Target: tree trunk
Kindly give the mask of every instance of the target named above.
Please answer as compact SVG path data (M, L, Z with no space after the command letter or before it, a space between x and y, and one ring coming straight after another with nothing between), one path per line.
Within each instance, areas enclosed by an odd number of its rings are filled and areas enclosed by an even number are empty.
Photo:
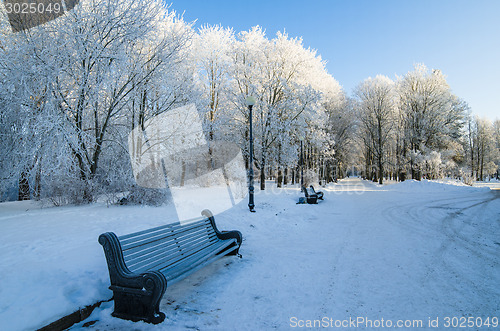
M477 148L477 153L476 170L476 180L479 180L479 175L480 165L481 153L479 145Z
M375 182L377 182L378 178L377 180L377 173L376 169L372 169L371 172L372 181Z
M181 172L180 185L182 187L184 186L185 182L186 168L186 164L184 160L182 160Z
M18 183L18 199L19 201L26 200L30 200L30 188L29 184L28 175L24 170L22 173L21 171L20 177Z
M379 178L379 184L383 184L383 174L384 174L383 170L382 159L380 155L379 157L378 163L379 169L378 168L379 176L378 174Z
M481 162L480 175L481 181L483 181L483 177L484 163L484 148L483 151L481 154Z
M260 190L265 190L265 180L266 178L265 173L265 169L264 160L262 160L260 172Z
M474 150L472 133L471 124L469 120L469 145L471 153L471 177L474 178Z
M277 187L280 188L282 187L283 181L283 174L281 168L282 167L278 167L277 173L278 171L277 178Z
M377 154L378 160L379 184L383 184L383 174L384 174L382 161L383 155L383 151L382 132L382 127L381 122L379 119L378 126L378 156Z
M38 167L36 171L35 180L34 194L34 198L37 200L39 200L41 196L41 159L38 166Z
M365 176L367 180L371 180L371 170L370 157L370 153L369 148L366 153L365 170Z

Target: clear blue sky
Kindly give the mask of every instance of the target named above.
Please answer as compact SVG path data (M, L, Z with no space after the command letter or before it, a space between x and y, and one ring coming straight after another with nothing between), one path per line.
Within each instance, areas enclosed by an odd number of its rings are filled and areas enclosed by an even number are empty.
M413 69L413 63L424 63L431 69L440 69L447 77L447 81L455 94L468 102L474 114L492 119L500 118L500 0L480 0L472 1L450 0L389 0L372 1L346 0L342 1L324 0L297 1L291 0L257 0L251 1L229 0L173 0L171 8L184 15L186 21L197 21L195 27L207 24L220 24L226 27L232 27L236 32L247 30L256 25L262 26L270 39L278 31L285 30L292 37L302 37L306 47L315 48L328 63L327 69L350 95L355 86L365 78L379 74L395 79L395 75L403 75Z

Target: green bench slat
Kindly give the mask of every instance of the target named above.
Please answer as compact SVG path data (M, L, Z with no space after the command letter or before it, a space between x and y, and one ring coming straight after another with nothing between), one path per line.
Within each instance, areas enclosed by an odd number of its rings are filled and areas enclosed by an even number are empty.
M133 265L129 266L130 271L134 270L136 272L143 272L149 270L160 270L170 265L174 264L180 260L184 259L197 252L221 241L217 239L213 240L205 239L199 242L187 245L181 250L173 253L160 259L150 259L146 261Z
M185 268L181 269L179 267L179 272L174 273L170 274L171 273L167 274L167 279L169 286L170 286L181 280L200 269L205 266L225 256L216 252L210 256L207 260L204 256L204 258L198 260L194 263L190 261L191 264L186 264ZM234 246L225 251L228 253L234 251L238 247Z
M218 240L215 235L209 237L205 236L197 238L195 241L187 241L183 242L181 246L175 245L167 250L160 249L155 251L151 253L146 256L140 257L136 257L133 259L125 259L126 265L130 268L138 269L145 265L150 264L153 262L159 263L160 262L167 262L173 258L187 254L193 247L200 246L208 246L209 244Z
M214 231L207 228L199 229L195 232L182 234L177 237L171 237L165 238L150 242L144 242L142 245L127 249L123 251L125 259L131 259L147 254L151 251L159 249L169 249L169 246L183 244L181 243L191 238L195 239L201 236L216 236Z
M125 235L119 236L120 241L123 241L127 239L149 233L166 229L173 229L180 228L189 224L189 225L204 222L208 220L205 218L202 219L190 222L189 223L184 225L179 222L160 226L148 229L133 233Z
M129 249L142 244L144 242L148 242L163 238L167 238L174 235L191 231L194 229L209 225L211 223L203 222L198 222L195 224L191 224L183 226L172 228L166 228L159 231L143 234L137 236L129 237L123 241L120 236L119 239L123 250Z
M179 274L187 272L186 270L206 260L206 259L216 255L232 244L232 242L219 241L194 253L187 258L178 261L174 264L171 264L162 268L159 268L160 271L167 276L167 279L172 279L177 278Z

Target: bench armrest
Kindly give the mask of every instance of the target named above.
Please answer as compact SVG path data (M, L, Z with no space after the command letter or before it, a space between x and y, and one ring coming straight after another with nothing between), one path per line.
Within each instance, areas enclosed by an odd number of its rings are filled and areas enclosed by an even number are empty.
M218 238L222 240L235 239L236 239L238 247L239 246L241 246L242 240L242 234L241 232L236 230L230 231L219 231L216 225L215 220L213 214L208 210L206 209L202 211L202 215L206 217L210 220L212 226ZM238 253L239 248L236 252L237 255Z
M150 286L158 286L158 283L165 282L166 286L166 279L160 272L159 274L147 272L142 274L132 273L127 267L124 259L121 245L118 238L115 233L111 232L100 234L99 238L99 242L103 247L108 267L111 285L114 286L149 290ZM159 277L161 279L154 280Z
M142 288L141 284L135 280L131 280L132 274L125 264L121 246L118 238L115 233L111 232L100 234L98 241L103 247L108 267L111 285L128 286L138 288Z
M232 231L227 231L217 232L216 230L217 237L222 240L232 239L233 238L237 240L238 245L241 245L242 241L242 235L240 231L234 230Z

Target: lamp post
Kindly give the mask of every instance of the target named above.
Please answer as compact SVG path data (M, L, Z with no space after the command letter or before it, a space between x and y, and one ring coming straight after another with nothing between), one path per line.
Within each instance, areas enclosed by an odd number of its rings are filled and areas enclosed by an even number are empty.
M303 170L303 166L304 162L303 157L303 144L304 138L302 134L298 135L298 136L300 143L300 153L299 164L301 173L300 184L301 190L304 185Z
M303 153L303 143L304 137L302 136L299 137L300 141L300 159L301 177L300 182L301 188L301 190L303 186L304 188L303 168L304 166Z
M252 108L256 101L255 97L249 95L246 99L246 103L248 107L249 111L249 138L250 142L249 153L249 201L248 205L250 212L255 212L254 207L255 207L254 200L254 185L253 178L254 174L253 169L253 144L252 121Z

